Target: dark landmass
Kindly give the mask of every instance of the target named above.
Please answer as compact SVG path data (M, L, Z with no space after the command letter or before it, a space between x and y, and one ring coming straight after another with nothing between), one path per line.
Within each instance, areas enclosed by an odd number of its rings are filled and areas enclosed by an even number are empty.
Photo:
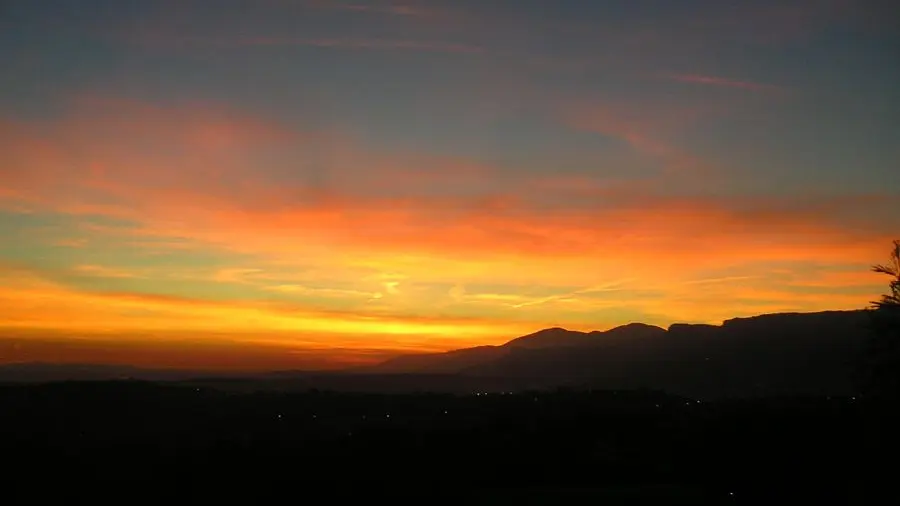
M861 311L771 315L726 321L723 325L674 325L667 329L634 323L605 332L582 333L553 328L515 339L503 345L397 358L374 367L331 373L287 371L219 378L200 371L154 371L129 367L22 364L0 367L0 453L7 463L4 497L39 504L61 499L112 497L121 502L156 500L211 502L315 501L317 497L401 500L474 504L631 504L657 501L667 504L745 504L826 501L830 504L872 504L892 481L884 464L899 450L895 400L869 398L853 392L853 369L870 333L868 315ZM117 381L54 381L63 378Z
M554 327L515 339L501 346L483 346L440 353L401 356L374 366L334 372L288 371L243 375L171 370L148 370L128 367L42 364L17 364L0 366L0 382L123 379L129 378L157 381L181 381L194 379L198 385L248 392L258 390L304 391L312 388L349 392L413 393L418 392L462 393L551 389L561 386L601 389L654 389L701 399L787 395L854 395L855 371L871 333L871 316L865 311L837 311L815 313L774 314L728 320L721 325L674 324L667 329L643 324L630 324L602 332L576 332Z
M887 464L896 453L898 413L892 407L853 397L782 397L765 399L701 401L654 391L559 390L510 394L419 394L395 395L322 392L272 392L238 393L181 383L118 381L0 385L0 453L5 458L4 496L16 504L79 498L111 498L124 503L149 501L251 503L340 501L353 495L369 501L379 500L474 504L633 504L637 501L661 501L665 504L718 504L801 503L860 504L874 502L881 487L892 483Z
M92 381L138 379L149 381L178 381L211 375L200 371L152 369L120 365L94 364L66 364L30 362L32 363L17 363L0 365L0 382L13 383L17 382L30 383L56 382L63 381Z
M368 369L367 373L433 373L455 374L467 378L502 378L510 384L530 388L551 388L564 385L611 389L651 388L702 398L767 396L776 395L849 395L854 393L854 373L871 334L871 318L865 311L835 311L816 313L775 314L727 320L722 326L675 324L668 329L642 324L630 324L604 332L577 332L553 328L515 339L501 346L472 348L443 353L399 357Z

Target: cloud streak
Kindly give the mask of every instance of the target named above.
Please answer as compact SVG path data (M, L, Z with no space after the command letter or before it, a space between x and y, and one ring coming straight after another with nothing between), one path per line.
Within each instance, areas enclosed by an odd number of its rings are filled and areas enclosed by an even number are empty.
M486 52L482 47L468 44L438 41L403 39L332 37L309 38L305 37L264 35L233 37L225 37L155 33L150 32L137 35L129 34L124 37L130 41L152 49L180 49L191 48L202 49L206 48L218 49L258 48L281 47L304 47L339 50L424 52L434 53L478 55Z
M675 136L675 132L704 121L720 113L716 109L696 107L653 107L631 108L612 102L583 103L561 108L558 114L562 123L576 130L592 132L618 139L628 144L634 151L659 161L666 173L680 177L698 176L709 177L717 172L716 167L709 161L680 147L670 138Z
M784 90L781 87L769 84L738 80L717 76L694 74L664 74L663 77L670 80L683 83L706 85L723 87L736 88L759 92L779 92Z
M407 40L363 39L332 38L312 39L289 37L246 37L232 40L214 41L197 41L197 42L217 45L245 47L252 46L306 46L324 48L359 50L401 50L431 52L467 54L477 54L485 52L481 47L463 44Z
M436 11L424 7L420 5L413 5L401 3L374 4L370 4L347 2L342 2L327 0L310 0L305 4L311 7L323 9L330 9L349 12L386 15L391 16L422 18L430 17L435 15Z
M77 265L72 269L75 273L83 275L105 278L116 278L133 279L142 277L140 274L123 269L109 267L98 265Z

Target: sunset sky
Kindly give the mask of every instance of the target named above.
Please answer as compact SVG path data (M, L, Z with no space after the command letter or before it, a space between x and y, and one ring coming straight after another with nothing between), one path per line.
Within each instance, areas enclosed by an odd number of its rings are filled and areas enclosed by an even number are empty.
M628 323L712 322L769 312L862 308L885 290L886 282L867 268L884 260L900 229L900 40L890 1L457 0L10 1L0 2L0 362L34 361L123 363L143 366L242 369L337 367L374 361L398 352L433 351L501 342L548 326L591 331Z

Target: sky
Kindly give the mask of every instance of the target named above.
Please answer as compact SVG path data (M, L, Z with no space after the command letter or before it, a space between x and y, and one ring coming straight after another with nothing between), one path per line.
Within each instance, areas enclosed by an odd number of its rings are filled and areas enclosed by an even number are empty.
M398 353L438 351L501 342L550 326L599 331L626 323L720 322L728 318L776 312L863 308L885 291L887 281L868 269L885 259L900 227L900 41L889 1L583 0L260 0L256 1L6 0L0 7L0 362L81 362L210 369L334 368L374 362Z

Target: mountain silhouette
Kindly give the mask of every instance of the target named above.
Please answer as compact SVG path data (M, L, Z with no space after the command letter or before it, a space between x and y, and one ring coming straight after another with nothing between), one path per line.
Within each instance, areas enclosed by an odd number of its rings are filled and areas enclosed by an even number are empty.
M607 346L621 339L637 339L653 335L665 334L665 329L636 322L606 331L580 332L557 327L549 328L514 339L500 346L481 346L436 353L402 355L372 367L363 368L368 373L459 373L478 366L485 365L520 350L553 350L561 348L573 348Z
M440 353L402 355L379 364L340 371L280 371L224 375L207 371L157 370L123 366L37 363L0 365L0 382L41 382L71 380L135 379L182 382L237 391L273 390L286 391L324 390L385 393L502 391L572 387L614 390L647 389L695 398L758 397L777 395L853 395L856 391L855 374L872 332L870 315L865 310L771 314L726 320L720 325L675 323L667 329L635 322L605 331L581 332L554 327L510 340L503 345L466 348Z
M697 397L786 395L795 394L847 395L854 391L853 375L857 358L864 350L870 330L866 311L829 311L816 313L785 313L727 320L722 325L674 324L667 329L636 322L606 331L582 332L552 328L514 339L500 346L484 346L439 353L401 356L367 369L367 373L457 374L465 377L504 378L529 387L541 388L570 385L617 389L649 388Z

